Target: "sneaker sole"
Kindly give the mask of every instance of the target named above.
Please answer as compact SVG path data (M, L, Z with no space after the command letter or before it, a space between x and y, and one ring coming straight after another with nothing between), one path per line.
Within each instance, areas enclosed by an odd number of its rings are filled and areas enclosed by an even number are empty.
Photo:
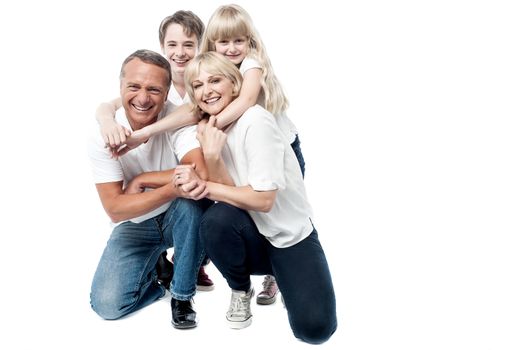
M210 291L214 290L214 285L208 286L201 285L197 285L196 288L199 291Z
M251 317L244 321L231 321L227 319L226 320L229 327L233 329L242 329L247 327L251 325L252 319L252 315Z
M177 324L172 320L171 322L173 327L177 329L191 329L197 327L197 323L189 323Z
M261 298L257 297L256 302L260 305L270 305L274 303L275 303L277 294L271 298Z

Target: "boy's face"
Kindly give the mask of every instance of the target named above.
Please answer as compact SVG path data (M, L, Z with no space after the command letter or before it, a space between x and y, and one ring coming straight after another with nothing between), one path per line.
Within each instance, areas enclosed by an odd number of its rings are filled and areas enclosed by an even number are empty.
M163 53L170 63L172 71L174 77L183 75L187 65L196 55L198 48L197 36L193 33L190 37L185 34L184 29L180 24L172 23L167 27L164 41L161 46Z

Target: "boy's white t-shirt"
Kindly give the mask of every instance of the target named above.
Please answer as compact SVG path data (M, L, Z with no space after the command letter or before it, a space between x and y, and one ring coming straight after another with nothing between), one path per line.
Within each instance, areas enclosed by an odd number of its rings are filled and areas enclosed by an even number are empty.
M92 167L95 183L103 183L123 181L123 187L136 176L145 172L158 171L175 168L183 157L191 150L201 146L196 138L196 126L190 126L153 136L146 142L117 159L112 159L97 127L93 130L91 138L88 143L88 152ZM133 222L138 223L158 215L168 209L170 201L156 209L143 215L129 220ZM131 127L122 107L116 113L115 118L116 122L131 130ZM159 115L158 120L163 118L176 107L168 101ZM113 227L121 223L112 223Z
M298 132L296 127L284 111L276 115L276 120L279 128L286 136L289 144L293 143ZM245 72L251 69L257 68L258 69L262 69L261 64L253 58L247 57L242 61L240 68L241 75L244 76ZM257 100L257 104L265 108L265 95L263 89L261 89Z
M168 100L177 107L190 102L190 98L187 92L185 95L182 99L181 97L174 86L172 85L171 84L170 89L168 95Z
M300 168L297 159L284 134L280 132L274 116L259 105L251 107L235 122L226 130L227 136L227 142L222 152L222 156L228 171L237 186L245 186L250 185L255 191L263 191L278 190L272 210L268 213L253 211L248 211L258 229L275 247L282 248L292 246L305 238L312 232L313 228L311 221L312 211L308 201Z

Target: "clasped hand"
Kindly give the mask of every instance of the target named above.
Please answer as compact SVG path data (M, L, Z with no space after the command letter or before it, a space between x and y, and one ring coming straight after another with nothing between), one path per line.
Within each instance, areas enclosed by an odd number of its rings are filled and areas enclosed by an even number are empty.
M199 200L206 197L208 193L206 182L199 177L195 170L195 164L190 165L179 165L175 168L174 173L172 179L173 184L178 188L182 197L195 200Z

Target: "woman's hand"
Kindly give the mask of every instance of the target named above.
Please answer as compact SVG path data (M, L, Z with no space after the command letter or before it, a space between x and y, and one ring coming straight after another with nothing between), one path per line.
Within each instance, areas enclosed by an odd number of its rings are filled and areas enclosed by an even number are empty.
M212 159L218 159L224 146L226 142L227 136L223 131L219 129L215 126L216 120L215 116L210 116L210 117L207 123L204 119L199 123L197 133L197 138L201 145L205 159L209 158Z
M208 194L207 183L198 176L195 170L195 164L190 165L179 165L175 168L172 180L174 186L178 187L181 193L182 197L195 200L199 200L206 197Z

